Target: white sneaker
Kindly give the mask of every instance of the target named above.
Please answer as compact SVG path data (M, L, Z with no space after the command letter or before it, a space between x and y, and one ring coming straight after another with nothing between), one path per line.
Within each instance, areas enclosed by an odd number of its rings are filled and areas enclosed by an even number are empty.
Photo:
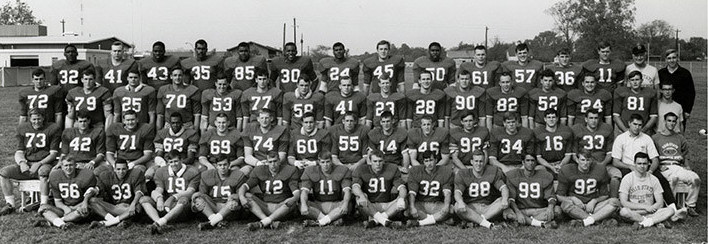
M671 221L674 222L679 221L677 220L682 220L686 219L688 215L688 211L686 207L684 207L682 208L677 210L671 218Z

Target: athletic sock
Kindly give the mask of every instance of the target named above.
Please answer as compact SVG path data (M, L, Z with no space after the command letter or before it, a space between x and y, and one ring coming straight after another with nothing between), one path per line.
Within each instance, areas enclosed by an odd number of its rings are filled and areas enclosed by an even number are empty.
M491 228L492 224L492 223L485 219L484 219L480 222L480 226L482 226L486 228Z
M162 218L161 218L156 222L159 226L163 226L166 225L167 221L166 219Z
M542 226L545 222L537 220L533 218L532 217L531 225L537 227L542 227Z
M318 220L320 226L324 226L330 223L331 222L331 218L327 215L323 217Z
M49 199L48 195L41 195L40 198L40 203L42 204L46 204L48 203L48 199Z
M654 220L651 218L647 218L645 217L643 221L639 223L644 227L650 227L654 225Z
M212 226L214 226L223 220L224 217L223 216L221 213L217 213L210 216L209 217L209 221Z
M119 223L120 221L121 220L117 217L110 216L110 219L107 215L106 218L105 222L104 220L104 225L107 227L115 225Z
M267 226L271 224L272 223L272 219L269 217L267 217L263 219L259 222L261 222L263 226Z
M436 223L436 222L433 215L426 215L428 216L424 219L419 221L419 225L422 226L431 225Z
M583 222L584 226L589 226L595 223L595 219L592 217L590 216L588 217L584 219L583 218Z
M64 220L60 219L62 218L58 218L51 221L54 226L59 227L63 226L65 224Z
M104 217L105 220L109 220L115 218L114 216L109 213L107 213Z
M14 207L15 203L15 199L14 195L10 196L6 196L4 197L7 204L13 207Z
M385 225L388 220L388 216L389 217L386 213L380 212L379 212L374 215L374 217L375 221L382 225Z

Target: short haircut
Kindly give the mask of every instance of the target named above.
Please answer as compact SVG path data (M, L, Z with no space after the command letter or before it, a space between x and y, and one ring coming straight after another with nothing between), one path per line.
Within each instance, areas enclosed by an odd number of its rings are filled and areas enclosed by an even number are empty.
M216 75L217 80L224 80L228 79L228 75L224 72L222 71L218 71Z
M132 67L127 70L127 74L133 73L134 74L138 74L136 75L140 76L140 72L137 66L138 65L136 65Z
M69 155L63 158L61 163L63 163L63 161L69 162L73 162L72 163L76 161L75 158L76 157L70 154Z
M437 159L437 155L434 151L430 150L425 150L427 151L422 152L421 157L422 155L423 160L432 158L433 159Z
M218 154L214 156L214 161L215 163L213 164L216 164L220 162L225 161L228 163L228 156L224 154Z
M127 160L123 159L116 159L114 165L123 164L129 165L127 164L129 164Z
M422 120L427 120L431 121L431 124L434 120L433 117L430 115L426 114L422 116L420 120L422 123Z
M387 45L387 46L390 50L390 42L389 42L385 40L382 40L378 42L376 46L376 49L378 49L378 46L383 45Z
M581 148L577 154L578 156L582 156L581 155L587 159L592 161L593 160L594 160L592 156L592 152L590 150L583 148Z
M632 71L627 75L627 79L629 79L636 76L639 76L640 79L643 79L643 75L640 71L636 70L633 71Z
M664 52L664 56L666 57L671 54L677 53L677 50L675 49L669 49Z
M594 79L592 79L594 83L595 82L598 80L596 78L592 73L588 72L587 73L583 73L582 80L583 78L582 82L586 81L585 80L585 78L590 77Z
M557 55L570 55L571 53L569 49L567 48L564 48L560 49L557 53Z
M175 113L170 114L170 121L172 117L173 118L179 118L181 123L182 122L184 121L182 116L181 113L179 113L175 112Z
M180 66L173 66L175 67L171 67L169 70L168 74L170 75L175 71L177 70L182 71L183 75L185 72Z
M380 80L389 80L390 78L389 74L386 72L382 72L381 76L380 74L378 78Z
M196 49L197 45L205 45L203 46L208 47L207 42L204 40L202 39L200 39L195 42L195 47Z
M238 49L242 48L242 47L250 50L250 45L246 42L240 42L237 47Z
M544 112L544 117L549 115L552 114L556 115L557 118L559 115L558 111L554 108L549 108L545 111Z
M220 112L222 113L218 113L215 118L226 118L228 121L228 115L226 113Z
M442 49L442 47L440 43L436 42L433 42L429 44L428 49L430 49L435 46L436 46Z
M602 41L598 43L597 51L598 49L598 51L604 48L611 48L611 46L609 42L605 41Z
M181 159L181 152L176 149L174 149L170 151L169 152L167 155L167 159Z
M345 119L346 119L347 116L351 116L355 122L359 119L356 118L358 117L356 113L354 111L346 110L342 118Z
M85 118L89 120L90 122L91 118L90 113L89 114L88 110L82 110L84 109L80 110L79 109L76 113L76 116L77 120L83 118Z
M272 151L268 151L268 153L266 155L267 158L279 158L279 155L277 151L275 150L270 150Z
M375 149L371 151L371 156L374 156L378 157L382 159L384 158L384 154L381 150Z
M295 48L296 49L297 49L297 45L293 42L289 42L285 44L285 47L291 46Z
M132 115L137 116L137 112L135 110L129 109L130 110L123 111L123 112L122 116L124 117L128 115Z
M302 117L303 122L305 118L309 118L310 117L315 118L315 114L314 113L310 111L311 112L305 112Z
M28 116L34 115L38 115L42 117L43 119L45 116L45 110L40 108L32 108L34 109L30 109L28 113Z
M46 73L43 69L39 68L35 68L37 69L33 69L32 74L32 76L45 76L46 74Z
M476 149L474 149L471 153L472 158L474 156L482 156L484 157L485 155L483 151L478 148Z
M631 51L633 55L646 54L647 52L647 51L646 47L642 44L638 44L634 46Z
M322 150L318 155L318 159L323 160L330 160L332 156L332 154L327 150Z
M124 45L123 42L119 41L114 41L112 44L112 46L120 46L122 47Z
M644 119L642 115L637 113L634 113L630 115L630 119L629 122L636 120L642 121L643 123Z
M74 48L72 49L77 50L77 47L76 46L72 44L69 44L64 47L64 51L65 51L70 48Z
M498 77L499 77L498 79L502 77L509 77L511 78L512 76L510 72L506 71L503 71L499 73Z
M269 115L270 117L274 117L274 111L268 108L263 108L258 110L258 114L265 113Z
M473 120L477 120L478 118L477 114L473 111L467 111L459 118L463 119L468 116L472 116Z
M268 78L268 75L267 70L260 68L256 68L255 71L255 77L259 77L264 76L267 78Z
M521 43L517 44L515 48L515 52L518 52L524 50L529 50L529 48L527 44L525 43Z
M94 77L95 79L96 77L96 73L94 69L90 68L88 69L86 69L81 72L83 78L83 76L88 76L89 76L89 75Z
M467 70L461 70L458 74L458 76L471 76L471 73Z
M600 111L598 109L594 108L590 108L586 111L585 115L586 113L586 116L590 114L595 114L599 116L600 115Z
M649 155L647 153L641 152L637 152L634 157L634 160L636 163L637 159L642 158L649 160Z
M510 120L512 120L517 121L519 118L519 116L517 112L509 111L503 113L503 121Z
M392 120L393 116L393 115L391 111L385 110L387 111L383 111L380 116L382 120L383 119L386 118L391 118Z
M343 49L345 48L344 44L340 42L337 42L333 44L333 49L337 47L342 47Z
M426 70L422 70L419 76L419 77L423 75L424 74L430 75L431 79L435 77L431 71Z
M165 49L165 45L164 43L160 41L155 41L157 42L153 43L152 47L153 49L157 46L162 47L164 49Z
M475 52L477 50L481 50L485 51L488 49L483 45L478 45L474 47Z
M545 69L540 72L540 77L541 79L545 77L552 77L550 78L555 79L555 75L553 71L549 69Z
M678 115L676 115L676 114L672 112L670 112L666 113L663 117L664 117L664 120L668 120L669 117L674 117L678 119Z

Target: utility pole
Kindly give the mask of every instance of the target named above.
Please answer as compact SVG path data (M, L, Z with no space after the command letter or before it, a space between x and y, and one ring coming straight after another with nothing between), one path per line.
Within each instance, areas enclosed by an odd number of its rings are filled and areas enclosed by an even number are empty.
M63 18L60 22L62 26L62 34L65 33L65 21Z
M304 41L303 39L303 35L301 32L301 38L300 42L301 46L300 48L301 52L304 52L304 48L303 45Z
M286 40L286 23L284 23L283 26L283 36L282 49L280 49L284 51Z
M297 39L296 35L297 29L296 31L297 27L296 22L296 18L293 18L293 24L294 22L293 26L294 30L293 37L294 38L293 41L295 43L297 43Z
M486 26L485 27L485 47L488 48L488 43L487 39L488 33L489 28Z
M680 57L679 44L679 40L678 33L681 31L678 29L676 29L675 44L675 49L677 50L678 54L678 59L680 60L681 55Z

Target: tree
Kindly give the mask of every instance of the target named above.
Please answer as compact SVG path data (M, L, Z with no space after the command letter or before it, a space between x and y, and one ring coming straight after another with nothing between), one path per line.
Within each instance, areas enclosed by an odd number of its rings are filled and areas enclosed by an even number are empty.
M540 61L547 62L553 61L556 55L557 51L563 48L567 47L565 40L558 35L554 32L549 30L540 33L532 40L526 40L525 42L529 45L534 58Z
M706 49L708 42L706 38L700 37L691 37L688 41L684 39L679 40L681 60L698 60L700 57L700 60L704 60L707 52ZM674 48L673 44L670 48Z
M461 41L456 47L453 47L449 50L458 51L469 50L473 50L476 45L475 44L471 44L465 43Z
M570 1L565 2L558 2L551 7L545 10L545 12L553 17L555 24L557 32L562 36L565 42L566 47L572 50L576 35L577 25L571 14L567 14L570 10Z
M317 45L315 48L310 51L310 55L311 59L315 62L317 62L322 58L330 56L329 54L332 49L331 47L323 45Z
M20 0L15 0L14 7L11 2L6 3L2 8L2 12L0 14L0 25L35 25L42 24L42 21L37 19L34 15L28 4L23 2Z
M673 48L674 44L671 37L675 29L666 21L662 20L655 20L648 23L644 23L637 28L637 36L639 42L646 45L649 49L649 56L657 55L661 55L666 49Z

